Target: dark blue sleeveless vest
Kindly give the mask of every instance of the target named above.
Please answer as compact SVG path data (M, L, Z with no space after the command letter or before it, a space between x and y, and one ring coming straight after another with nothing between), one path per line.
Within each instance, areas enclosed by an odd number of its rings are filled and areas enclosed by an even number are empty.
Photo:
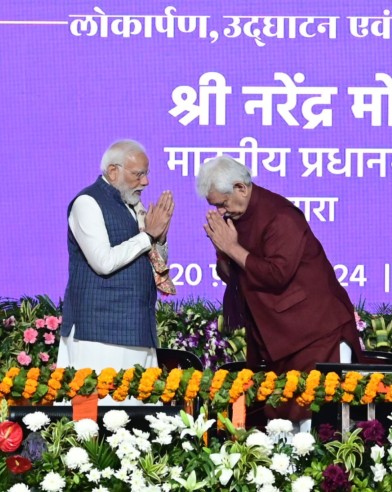
M151 265L147 254L142 255L121 269L107 275L99 275L92 270L71 231L68 227L69 277L63 304L63 319L61 335L67 337L75 324L75 339L100 342L118 345L153 347L157 346L155 307L157 295ZM103 215L111 246L116 246L139 233L137 223L122 200L119 191L99 177L95 183L81 191L68 206L68 217L74 200L81 194L92 196L101 208Z

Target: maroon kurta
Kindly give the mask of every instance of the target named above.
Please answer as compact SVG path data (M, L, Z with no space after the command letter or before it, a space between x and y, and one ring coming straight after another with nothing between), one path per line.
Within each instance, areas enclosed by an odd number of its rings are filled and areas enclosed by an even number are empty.
M253 184L250 202L244 215L234 222L238 235L238 241L249 253L244 270L232 263L232 279L237 279L240 293L245 300L248 309L247 336L248 365L255 368L264 358L269 369L279 373L294 369L302 371L313 369L316 362L339 362L339 342L344 339L351 345L356 355L360 355L360 346L354 318L354 309L346 291L339 283L320 243L314 235L300 210L285 198ZM282 409L283 417L295 420L307 417L304 412L295 412L289 415ZM233 300L226 298L223 310L235 307ZM227 290L234 292L232 284Z

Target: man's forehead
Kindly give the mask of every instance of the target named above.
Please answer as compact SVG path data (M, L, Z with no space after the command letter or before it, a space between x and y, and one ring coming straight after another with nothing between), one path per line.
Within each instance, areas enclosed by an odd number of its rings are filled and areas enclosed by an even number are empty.
M216 190L210 190L206 198L210 205L219 205L226 201L227 199L229 194L225 193L221 193Z

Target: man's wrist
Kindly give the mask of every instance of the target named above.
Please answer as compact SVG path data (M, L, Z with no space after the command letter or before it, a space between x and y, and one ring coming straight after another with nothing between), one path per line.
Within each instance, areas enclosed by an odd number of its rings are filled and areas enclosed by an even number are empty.
M146 231L144 231L148 237L150 241L151 245L155 243L156 241L156 240L151 234Z

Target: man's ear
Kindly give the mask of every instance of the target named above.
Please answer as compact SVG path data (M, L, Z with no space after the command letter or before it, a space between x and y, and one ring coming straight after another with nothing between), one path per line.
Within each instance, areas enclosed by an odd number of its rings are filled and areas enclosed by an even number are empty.
M250 191L250 187L245 184L242 182L235 182L233 186L233 191L235 191L239 192L242 196L246 197Z

